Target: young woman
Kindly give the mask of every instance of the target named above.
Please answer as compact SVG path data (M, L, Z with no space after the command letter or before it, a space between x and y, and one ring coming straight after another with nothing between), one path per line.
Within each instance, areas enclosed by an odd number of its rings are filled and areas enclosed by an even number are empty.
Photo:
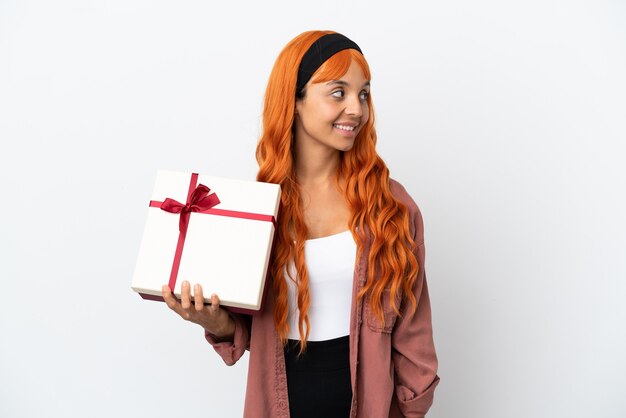
M281 184L282 200L266 298L262 311L254 317L231 313L219 306L219 297L213 293L210 306L204 306L202 288L195 284L193 301L189 282L183 282L180 303L165 284L162 294L169 307L185 319L203 326L207 340L228 365L232 365L249 349L250 357L244 416L273 418L338 417L423 417L430 408L438 381L438 363L432 336L431 311L424 267L423 219L415 202L398 182L389 178L389 170L377 154L368 65L358 45L341 34L329 31L308 31L291 40L277 58L267 86L263 116L263 131L255 154L260 167L256 180Z

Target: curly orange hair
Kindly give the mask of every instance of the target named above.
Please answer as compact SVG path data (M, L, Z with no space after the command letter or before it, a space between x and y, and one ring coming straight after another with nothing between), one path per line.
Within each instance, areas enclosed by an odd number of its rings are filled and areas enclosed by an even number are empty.
M295 172L294 149L292 141L296 95L297 70L302 56L318 38L334 31L309 31L301 34L289 42L279 54L269 78L264 101L263 129L256 151L256 158L259 165L257 180L281 185L282 193L275 248L270 267L275 299L274 317L275 327L284 345L287 341L288 330L288 289L285 274L296 283L298 291L297 301L299 313L300 354L305 351L310 327L307 311L310 304L307 271L304 258L304 247L308 234L302 212L299 187ZM393 310L400 315L399 299L405 294L411 305L411 313L416 310L416 300L411 290L417 276L418 264L413 252L415 245L410 234L407 208L391 195L389 183L389 170L375 150L376 138L371 95L367 97L371 115L357 136L352 150L341 152L341 160L336 177L337 185L341 177L347 179L343 193L351 213L349 227L357 243L357 257L361 256L367 238L366 227L371 232L372 238L368 260L369 266L365 285L357 298L369 295L369 303L376 317L382 322L384 318L382 305L383 291L389 287ZM312 75L311 82L318 83L338 79L346 73L353 60L360 66L366 79L371 79L369 67L362 54L353 49L346 49L332 56ZM293 261L297 278L291 277L289 265Z

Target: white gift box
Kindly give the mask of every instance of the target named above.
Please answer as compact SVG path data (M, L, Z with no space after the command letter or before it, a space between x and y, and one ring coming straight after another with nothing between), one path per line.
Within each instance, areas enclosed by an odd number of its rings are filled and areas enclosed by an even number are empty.
M258 312L261 307L275 230L274 221L278 215L281 191L277 184L223 178L193 173L158 170L134 273L131 288L146 299L162 300L161 286L169 283L175 295L180 298L182 281L190 281L193 302L193 284L201 283L205 302L210 302L210 296L214 293L220 297L220 304L235 311L250 313ZM219 203L201 212L190 212L186 234L179 231L181 214L165 211L159 206L168 198L186 205L198 185L206 186L219 198ZM175 259L179 259L178 270L175 273L177 263Z

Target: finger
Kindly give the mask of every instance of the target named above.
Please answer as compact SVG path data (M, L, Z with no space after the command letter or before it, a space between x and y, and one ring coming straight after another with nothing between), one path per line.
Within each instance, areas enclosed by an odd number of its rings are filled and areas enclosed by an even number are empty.
M203 292L202 288L200 284L196 284L194 287L194 296L195 308L197 311L201 311L204 307L204 303Z
M188 281L183 281L181 288L181 303L182 309L186 310L190 308L191 306L190 285Z
M175 311L177 311L178 302L176 300L172 294L170 289L168 285L163 285L162 288L162 296L164 300L169 308Z
M216 294L212 294L211 299L211 305L210 309L211 313L215 314L219 311L219 307L220 303L218 296Z

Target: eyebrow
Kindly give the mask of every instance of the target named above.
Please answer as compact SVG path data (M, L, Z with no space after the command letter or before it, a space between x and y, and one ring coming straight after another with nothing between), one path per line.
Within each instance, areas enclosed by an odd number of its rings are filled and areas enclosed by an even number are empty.
M351 85L347 82L342 80L333 80L325 84L328 85L334 85L349 86ZM370 86L370 81L366 81L368 82L364 83L363 87Z

